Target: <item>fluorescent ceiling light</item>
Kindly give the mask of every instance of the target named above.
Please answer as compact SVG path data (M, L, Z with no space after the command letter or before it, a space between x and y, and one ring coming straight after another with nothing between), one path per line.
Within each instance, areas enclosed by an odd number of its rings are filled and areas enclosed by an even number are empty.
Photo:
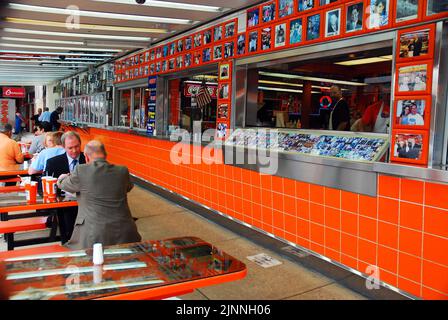
M60 60L60 58L59 57L51 56L32 56L12 55L0 55L0 61L10 61L12 62L17 61L21 62L24 60ZM102 61L105 59L99 58L88 58L70 57L66 57L65 61L80 61L84 60L89 61Z
M54 69L63 68L67 69L68 68L72 68L72 66L65 66L53 65L45 66L37 65L21 64L23 63L14 64L2 63L2 60L0 60L0 66L3 67L19 67L36 68L47 68ZM81 66L73 66L76 68L81 68Z
M113 26L103 25L83 24L79 24L79 30L91 30L114 31L122 32L143 33L160 33L164 34L170 32L166 29L158 28L143 28L131 27ZM5 21L10 23L30 25L45 26L61 28L66 28L66 22L60 22L39 20L26 19L6 17Z
M55 44L60 44L79 45L84 45L84 42L80 41L71 41L57 40L37 39L27 38L7 37L1 37L1 40L9 41L28 42L50 43Z
M325 82L336 84L342 84L354 86L365 86L368 84L362 83L349 81L345 81L332 79L324 78L312 77L296 75L292 74L274 73L269 72L259 71L259 74L262 75L266 76L283 78L296 79L306 80L310 81Z
M3 31L6 32L13 33L32 34L52 36L71 37L81 38L102 39L116 40L131 41L141 41L146 42L151 40L151 38L147 37L122 36L114 35L87 34L83 33L59 32L35 30L19 29L11 28L4 28Z
M387 56L375 57L359 59L343 61L334 63L334 64L338 65L349 66L363 65L367 64L384 62L388 61L392 61L393 59L392 54L391 56Z
M260 80L257 82L265 84L282 85L288 86L303 87L303 84L299 84L291 83L281 82L265 80Z
M52 50L64 50L85 51L90 51L111 52L121 52L124 50L117 49L103 48L105 49L96 48L74 47L65 47L45 46L41 46L24 44L2 43L0 43L0 46L6 47L23 48L45 49Z
M303 93L303 90L285 89L286 88L269 87L259 86L258 88L259 90L274 91L286 92L297 93ZM319 94L322 92L313 91L310 93L315 94Z
M96 64L96 62L82 61L78 61L74 62L70 61L66 61L48 60L44 60L40 61L20 61L20 63L24 63L38 65L41 63L45 63L45 64L49 63L54 64L75 64L73 65L80 64L88 64L88 65L92 64ZM4 60L0 60L1 61L3 61Z
M113 13L93 11L76 10L72 10L63 8L59 8L29 5L13 3L9 3L9 9L25 11L47 13L54 14L58 14L68 16L76 15L82 17L88 17L108 19L113 19L133 21L152 22L158 23L177 24L182 24L189 25L193 23L192 20L172 18L160 17L147 16L141 15L134 15Z
M112 55L114 54L103 54L87 53L83 53L63 52L37 52L33 51L13 50L0 50L0 53L19 54L36 55L40 54L41 55L53 55L58 56L62 55L67 56L82 56L105 57L105 58L114 56Z
M202 84L202 82L200 81L194 81L189 80L185 81L185 83L196 84ZM218 83L214 82L206 82L207 85L218 85Z
M229 9L223 8L219 7L202 5L183 3L164 1L151 0L146 2L144 6L150 7L165 8L172 9L189 10L193 11L212 12L223 12ZM143 6L136 3L135 0L93 0L99 2L104 2L122 4Z

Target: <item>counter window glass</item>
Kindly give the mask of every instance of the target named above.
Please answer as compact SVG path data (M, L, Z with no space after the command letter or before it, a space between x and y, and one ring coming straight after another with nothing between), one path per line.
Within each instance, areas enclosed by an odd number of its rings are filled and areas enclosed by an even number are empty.
M146 129L147 113L147 106L149 95L149 91L145 88L134 88L133 91L133 128L138 129Z
M254 67L248 66L246 104L246 127L269 127L315 129L346 131L363 131L381 133L388 132L389 122L390 96L392 77L392 45L367 51L360 50L347 54L327 54L323 57L309 60L302 58L295 61L275 62L264 63L264 67Z
M119 116L118 120L119 126L123 126L128 127L130 126L130 113L131 107L130 109L131 101L131 90L129 89L127 90L121 90L120 92L119 109Z
M168 123L168 131L171 132L179 128L185 129L192 133L194 124L198 124L201 128L202 132L208 129L214 129L216 125L217 91L218 91L217 72L203 73L176 79L168 80L170 109Z

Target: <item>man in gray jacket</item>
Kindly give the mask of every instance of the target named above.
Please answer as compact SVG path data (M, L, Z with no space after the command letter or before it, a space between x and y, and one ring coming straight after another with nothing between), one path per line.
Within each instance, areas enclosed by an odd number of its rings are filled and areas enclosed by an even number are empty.
M101 243L105 246L142 241L136 225L131 215L127 200L127 193L133 188L128 169L123 166L112 165L106 161L106 153L104 145L100 141L92 140L85 147L84 152L87 164L77 166L71 174L62 174L58 180L58 187L65 191L78 194L78 212L72 236L66 246L72 249L92 248L94 243Z

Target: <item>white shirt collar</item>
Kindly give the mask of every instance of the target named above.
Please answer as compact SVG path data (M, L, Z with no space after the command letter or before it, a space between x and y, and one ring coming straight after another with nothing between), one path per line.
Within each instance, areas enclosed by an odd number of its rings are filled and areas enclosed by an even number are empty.
M66 156L68 160L69 164L69 166L72 162L72 161L76 159L78 162L77 162L79 165L79 161L80 155L78 155L78 157L74 159L69 156L67 152L66 155Z

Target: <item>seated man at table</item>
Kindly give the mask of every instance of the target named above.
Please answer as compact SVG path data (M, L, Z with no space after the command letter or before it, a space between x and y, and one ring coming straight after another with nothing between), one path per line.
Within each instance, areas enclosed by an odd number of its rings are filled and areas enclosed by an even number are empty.
M81 138L75 131L68 131L61 136L62 145L65 149L65 153L48 159L45 171L48 176L59 177L60 175L72 172L78 164L85 164L85 159L84 155L81 151ZM70 239L72 234L78 210L75 206L70 208L58 209L58 219L62 245Z
M49 132L45 134L45 149L40 152L37 157L32 162L28 170L29 175L40 173L42 173L46 168L47 161L52 158L59 155L65 154L65 150L62 146L61 138L63 134L62 132Z
M0 124L0 166L9 166L17 164L20 164L24 162L24 157L21 151L19 144L11 138L12 134L12 126L8 123L6 124Z
M43 123L38 123L36 126L35 136L33 137L32 142L30 148L28 152L32 155L32 154L39 153L44 149L45 149L45 133L50 132L51 132L51 125L47 122L41 122Z
M107 162L105 147L100 141L92 140L86 145L84 150L87 164L78 166L70 175L61 175L58 180L58 187L69 192L79 192L78 201L78 213L73 234L66 246L72 249L92 248L94 243L101 243L105 246L142 241L131 214L127 200L127 193L133 188L128 169L123 166L114 165Z

